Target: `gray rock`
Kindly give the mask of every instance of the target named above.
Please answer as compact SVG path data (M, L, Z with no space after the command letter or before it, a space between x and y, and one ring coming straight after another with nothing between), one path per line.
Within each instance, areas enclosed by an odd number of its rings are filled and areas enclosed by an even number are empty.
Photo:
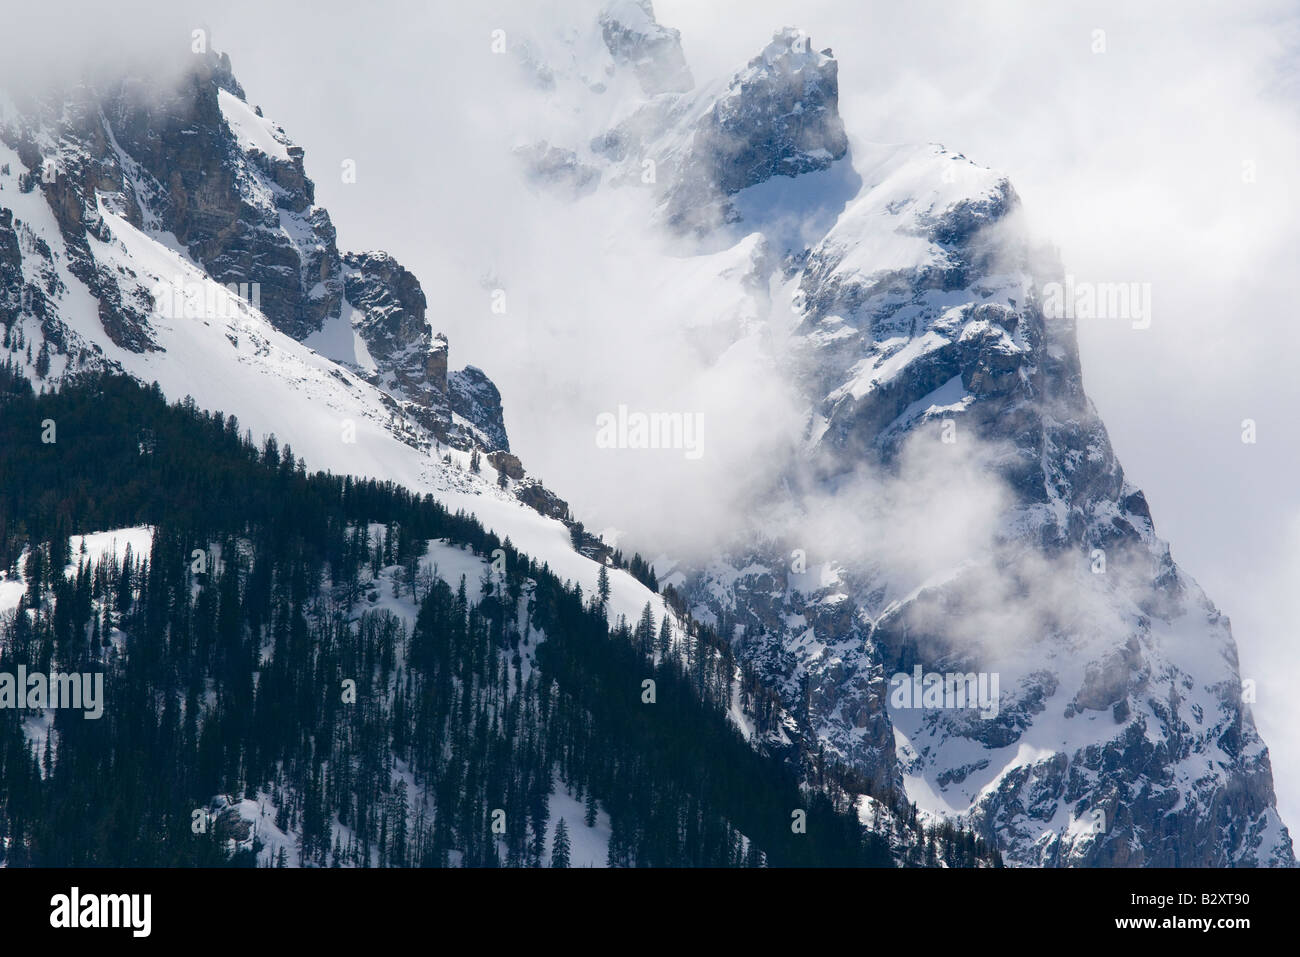
M616 63L633 68L644 93L651 96L663 93L678 93L690 90L694 83L681 48L679 31L662 26L656 22L650 0L612 0L600 13L599 22L605 44Z

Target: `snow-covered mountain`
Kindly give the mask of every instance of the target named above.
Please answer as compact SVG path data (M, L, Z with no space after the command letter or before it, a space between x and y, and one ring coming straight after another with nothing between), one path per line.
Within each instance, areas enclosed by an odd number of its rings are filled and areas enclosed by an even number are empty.
M660 281L663 315L681 315L706 361L720 368L743 353L774 390L794 397L797 423L736 512L724 547L658 569L694 617L719 626L753 680L776 696L738 695L734 719L754 744L810 769L830 756L932 815L959 818L996 844L1009 862L1030 865L1293 865L1292 842L1275 809L1268 754L1249 717L1228 622L1171 559L1140 490L1129 485L1083 388L1073 323L1045 309L1046 289L1062 268L1038 252L1017 222L1018 197L1005 178L941 147L871 144L869 130L846 130L838 112L837 59L788 27L732 75L697 85L675 31L657 23L648 0L615 0L545 31L509 31L519 87L542 105L514 150L519 175L548 198L603 208L648 201L654 216L635 222L663 251L636 268ZM0 99L0 312L7 347L32 381L51 388L83 369L118 369L290 445L311 467L391 479L464 510L590 593L604 545L577 531L564 501L528 477L508 444L500 391L480 369L449 370L448 346L416 277L384 252L344 253L304 171L302 150L248 102L225 56L202 55L179 87L161 93L141 79ZM890 680L918 669L997 681L981 707L911 707ZM668 605L630 575L615 572L610 614L634 619L648 600L664 615ZM864 796L860 815L874 827L885 810Z
M109 364L137 373L155 364L181 374L186 383L201 378L177 367L178 331L187 331L196 315L211 313L232 321L218 332L246 366L325 363L354 392L358 381L378 388L389 419L421 423L440 443L508 452L498 393L478 369L448 371L446 339L428 327L425 296L414 276L385 253L340 253L328 212L314 204L314 187L303 171L303 151L247 103L225 57L199 56L185 86L175 90L127 78L105 89L87 84L66 95L10 97L5 107L4 185L13 219L4 226L9 268L23 273L10 284L13 306L43 321L38 347L48 344L51 379L89 363ZM304 345L283 356L256 328L243 328L248 340L241 346L238 333L258 312L269 329Z
M158 387L172 402L189 396L199 408L231 414L256 443L271 435L314 469L381 479L435 494L450 510L463 510L588 593L595 591L605 548L572 520L566 502L531 476L509 447L498 389L483 371L473 366L449 370L447 338L430 326L425 294L415 276L385 252L340 252L327 210L313 203L314 186L303 172L303 150L247 103L225 55L202 54L177 88L127 77L106 88L88 84L60 92L0 91L0 314L6 356L42 391L84 372L121 372ZM649 601L659 617L670 613L662 599L625 570L611 568L609 618L635 620Z
M710 558L682 557L667 578L699 616L717 624L763 683L779 691L786 722L772 736L793 734L803 752L822 750L905 792L924 811L970 822L1016 864L1146 866L1292 865L1291 840L1276 811L1268 753L1252 722L1228 622L1170 556L1141 491L1128 483L1082 382L1072 308L1058 309L1065 270L1019 224L1019 199L1007 178L941 146L873 144L870 130L845 130L838 112L837 60L798 29L786 28L732 76L696 86L686 74L676 32L656 24L648 1L605 4L595 18L606 43L596 48L578 23L535 31L522 46L520 75L555 111L518 149L525 177L541 191L611 208L649 188L655 228L668 235L660 262L638 264L675 291L685 269L695 268L692 300L699 313L684 322L711 323L710 360L721 366L744 349L762 382L797 395L802 427L738 516L727 546ZM908 705L915 671L996 680L993 708ZM641 311L671 316L693 307L666 297Z

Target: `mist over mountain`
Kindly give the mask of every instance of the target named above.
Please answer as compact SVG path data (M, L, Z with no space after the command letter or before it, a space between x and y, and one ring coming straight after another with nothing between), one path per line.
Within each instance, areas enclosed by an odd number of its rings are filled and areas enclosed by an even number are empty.
M475 689L480 726L509 725L498 746L525 755L505 771L530 823L497 838L466 837L493 796L427 742L378 746L385 819L428 837L427 856L399 847L345 785L321 786L309 755L286 779L229 754L217 773L194 758L205 804L256 829L275 817L274 840L246 847L261 864L296 846L304 863L322 863L341 840L348 863L539 863L560 810L591 796L592 863L832 863L788 849L765 814L793 792L814 799L867 862L1070 866L1294 866L1230 625L1158 536L1146 494L1126 477L1084 381L1076 323L1101 311L1138 329L1151 315L1139 284L1076 284L1007 177L944 145L880 143L841 112L839 65L854 54L788 25L719 77L692 67L683 36L642 0L614 0L487 15L476 56L493 58L487 82L501 106L477 144L446 143L482 174L465 184L483 219L464 243L476 280L452 284L380 249L351 250L318 200L302 145L263 111L201 27L176 59L117 68L101 49L78 75L7 76L0 106L0 309L9 378L52 392L123 374L205 414L230 415L265 468L308 469L397 483L442 511L345 508L313 562L312 629L353 628L369 643L365 613L388 610L403 664L427 682L412 690L384 665L372 686L394 741L418 732L409 702L457 677ZM630 797L638 767L566 762L516 729L509 711L617 753L626 703L582 694L583 654L607 639L633 648L585 664L630 683L640 667L691 698L728 763L695 792L679 766L668 790L699 802L707 854ZM34 568L90 575L63 543L103 529L15 504L7 517L5 611L70 657L56 613L72 601ZM277 682L304 663L274 637L304 614L291 601L233 627L231 645ZM102 588L85 598L79 629L97 628L130 675L134 629L151 636L145 592L112 601ZM250 560L212 588L250 589L263 566L297 585L266 532L191 528ZM648 719L625 739L655 755L686 728ZM569 710L552 727L534 672L560 681ZM464 325L485 368L455 363L457 340L442 329ZM757 778L776 781L761 814L736 796ZM421 656L420 643L451 642L462 664ZM495 547L511 557L510 590L492 580ZM471 748L475 724L467 719L446 733ZM369 175L363 161L341 157L340 177ZM469 635L441 630L446 614L469 620ZM462 575L484 595L450 601ZM50 738L29 727L8 729L34 747ZM104 581L132 577L115 552ZM220 704L201 716L231 734ZM448 76L472 54L449 50Z

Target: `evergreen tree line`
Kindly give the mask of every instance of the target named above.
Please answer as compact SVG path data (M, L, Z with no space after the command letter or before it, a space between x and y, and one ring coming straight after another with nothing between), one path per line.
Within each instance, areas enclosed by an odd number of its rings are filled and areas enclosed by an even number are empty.
M256 446L233 417L163 401L160 391L117 376L93 376L41 397L0 366L0 567L16 577L21 555L26 587L16 611L0 620L0 670L103 671L106 702L100 721L67 709L36 713L0 708L0 834L5 865L248 865L257 858L257 840L232 847L230 822L195 834L194 813L222 794L270 802L278 829L297 834L294 861L311 866L567 866L573 829L607 815L612 830L608 863L628 866L889 865L888 842L859 826L852 805L872 785L833 768L811 789L784 763L749 746L726 715L735 692L756 701L761 689L735 687L736 664L725 642L697 623L678 630L646 606L638 621L607 624L608 581L589 596L464 515L390 483L315 473L272 438ZM154 526L151 553L91 561L70 549L73 533L143 524ZM928 836L912 815L917 851L907 863L987 863L993 858L977 839L956 829ZM452 584L420 571L420 558L434 540L465 547L489 563L480 581ZM559 784L584 804L585 821L550 822L548 800ZM384 588L414 607L412 624L381 606ZM806 816L802 833L790 826L796 809Z

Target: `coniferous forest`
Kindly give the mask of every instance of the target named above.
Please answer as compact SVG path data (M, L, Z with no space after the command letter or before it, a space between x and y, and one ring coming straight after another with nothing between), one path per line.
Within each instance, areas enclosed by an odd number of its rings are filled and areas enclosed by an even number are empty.
M736 692L760 714L763 689L741 680L726 643L696 621L679 628L646 609L639 621L608 624L605 588L589 596L464 515L390 483L315 473L272 437L256 445L233 417L164 402L160 391L117 376L89 377L40 397L8 368L0 368L0 571L25 585L17 608L0 617L0 669L104 673L104 717L87 721L79 711L0 709L0 861L7 865L567 866L575 823L550 821L549 797L559 789L610 821L608 864L627 866L736 866L987 865L998 861L981 840L954 827L928 828L892 793L812 755L766 755L745 742L726 713ZM153 527L151 551L92 560L73 551L72 535L143 525ZM483 575L445 580L420 563L431 541L465 549L482 560ZM853 804L865 793L893 809L897 832L876 833L861 826ZM237 812L241 801L273 809L275 831L294 838L267 854L262 833ZM392 612L390 598L411 608L409 619ZM654 703L644 701L645 680L654 681ZM795 810L806 815L803 829L790 826ZM654 580L638 554L638 578Z

